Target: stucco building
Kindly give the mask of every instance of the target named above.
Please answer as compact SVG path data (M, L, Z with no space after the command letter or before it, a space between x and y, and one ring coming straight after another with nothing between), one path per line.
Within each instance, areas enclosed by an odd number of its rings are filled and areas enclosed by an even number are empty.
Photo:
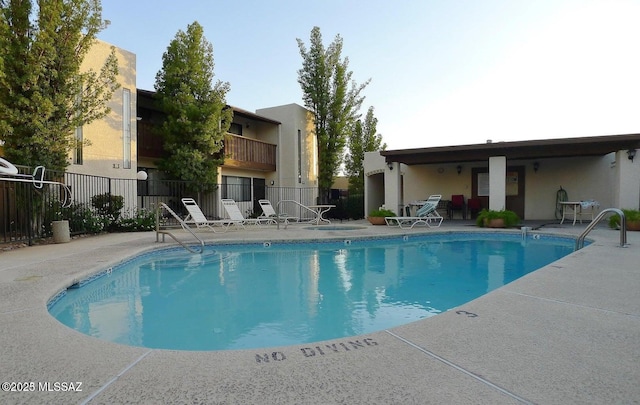
M413 201L426 199L430 194L441 194L444 201L450 199L452 195L464 195L465 199L474 198L479 199L483 207L495 210L509 209L514 211L524 220L546 220L556 218L556 201L558 189L563 188L571 201L596 200L602 208L638 209L640 205L640 158L635 158L636 149L640 149L640 134L524 141L520 142L500 142L470 145L394 150L367 153L365 157L365 213L383 205L401 215L405 206Z

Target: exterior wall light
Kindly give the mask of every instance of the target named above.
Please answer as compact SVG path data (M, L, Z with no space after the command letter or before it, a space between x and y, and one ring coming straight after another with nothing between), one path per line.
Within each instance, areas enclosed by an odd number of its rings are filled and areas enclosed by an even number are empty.
M458 175L460 175L462 170L462 166L460 165L459 164L456 168Z
M636 154L636 149L630 149L627 151L628 157L628 159L632 161L632 163Z
M536 172L538 171L540 164L539 166L539 162L534 162L533 164L533 168L534 172L538 173Z
M388 162L387 165L390 171L394 170L393 169L393 162Z

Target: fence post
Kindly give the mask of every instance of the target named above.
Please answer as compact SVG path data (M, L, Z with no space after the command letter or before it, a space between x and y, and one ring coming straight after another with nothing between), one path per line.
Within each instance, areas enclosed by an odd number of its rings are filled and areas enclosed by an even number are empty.
M31 191L26 193L27 194L28 208L28 219L27 223L28 229L27 231L28 235L28 246L33 246L33 230L35 225L34 222L36 219L34 214L33 205L33 193L36 192L25 187L25 189ZM17 186L16 189L17 191Z

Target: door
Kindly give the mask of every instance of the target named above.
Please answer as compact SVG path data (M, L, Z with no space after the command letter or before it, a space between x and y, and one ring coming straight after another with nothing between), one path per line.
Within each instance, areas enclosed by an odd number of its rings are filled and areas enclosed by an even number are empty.
M261 178L253 178L253 213L256 215L262 215L262 210L260 206L258 200L266 198L266 184L265 179Z
M524 219L525 196L524 194L525 170L524 166L507 166L505 182L506 184L506 196L505 209L513 211L522 219ZM489 208L489 177L488 168L476 168L472 169L472 197L476 197L480 199L483 208Z
M524 192L525 170L524 166L519 166L515 167L507 167L506 180L506 209L513 211L522 219L524 219L524 209L525 203Z

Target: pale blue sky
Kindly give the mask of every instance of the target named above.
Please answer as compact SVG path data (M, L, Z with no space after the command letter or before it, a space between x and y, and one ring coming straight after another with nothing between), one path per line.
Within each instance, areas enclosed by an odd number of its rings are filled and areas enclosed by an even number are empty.
M229 1L185 0L170 3L156 0L103 0L103 17L112 23L98 38L137 54L137 88L152 90L165 50L178 31L197 21L203 26L206 38L213 44L216 79L231 83L226 103L248 110L292 103L303 105L297 73L301 63L296 37L308 44L311 28L319 25L326 46L339 34L344 38L343 55L349 58L353 77L359 83L372 79L364 94L363 114L372 105L379 120L378 130L391 149L482 143L489 139L503 141L640 133L640 53L637 48L640 37L640 0L490 0L338 1L273 0Z

